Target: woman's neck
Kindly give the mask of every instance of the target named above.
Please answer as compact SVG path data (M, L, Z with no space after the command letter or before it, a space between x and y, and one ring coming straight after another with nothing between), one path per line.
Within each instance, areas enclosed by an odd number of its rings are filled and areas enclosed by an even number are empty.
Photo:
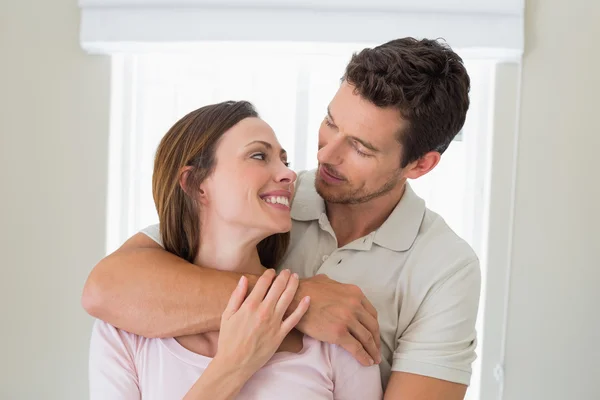
M262 274L266 268L261 265L256 246L262 239L258 233L238 226L232 227L221 221L217 223L210 223L210 221L205 221L201 224L199 249L194 264L221 270L232 271L243 273Z

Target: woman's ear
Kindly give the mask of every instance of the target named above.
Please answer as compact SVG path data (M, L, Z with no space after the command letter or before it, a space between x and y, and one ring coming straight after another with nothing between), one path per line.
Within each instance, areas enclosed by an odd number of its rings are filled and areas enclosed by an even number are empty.
M193 168L192 166L186 166L181 169L179 175L179 184L183 191L189 196L193 197L189 190L188 183L190 173Z
M204 182L200 185L200 187L196 190L190 186L190 175L194 167L190 166L186 166L181 169L179 177L179 184L182 189L188 196L197 201L203 204L207 203L207 199L206 192Z
M200 204L201 204L205 206L208 204L208 198L205 181L199 186L196 197Z

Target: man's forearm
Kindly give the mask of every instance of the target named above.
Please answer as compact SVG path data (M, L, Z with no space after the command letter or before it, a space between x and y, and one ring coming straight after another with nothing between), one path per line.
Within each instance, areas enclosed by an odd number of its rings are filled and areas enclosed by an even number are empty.
M101 261L91 273L85 286L82 301L84 307L88 313L126 331L146 337L170 337L218 330L221 316L227 304L229 297L239 281L240 274L199 267L192 264L160 248L133 248L119 250ZM248 276L251 288L256 280L255 276Z

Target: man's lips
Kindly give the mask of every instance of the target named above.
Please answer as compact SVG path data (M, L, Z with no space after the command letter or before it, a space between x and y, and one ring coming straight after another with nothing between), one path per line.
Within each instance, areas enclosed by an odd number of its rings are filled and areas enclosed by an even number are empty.
M325 165L321 165L319 169L320 176L326 181L332 183L338 183L344 181L345 179L330 171Z

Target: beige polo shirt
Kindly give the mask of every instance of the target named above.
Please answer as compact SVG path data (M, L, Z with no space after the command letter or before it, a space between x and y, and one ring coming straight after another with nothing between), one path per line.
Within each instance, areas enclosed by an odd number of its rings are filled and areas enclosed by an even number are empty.
M379 229L340 248L325 212L325 204L314 188L315 171L299 173L291 212L293 223L290 246L281 267L292 269L302 277L324 274L334 280L359 286L378 311L382 346L381 376L385 387L392 371L401 371L468 385L471 374L471 364L475 358L476 336L475 327L480 291L480 272L478 259L469 245L452 231L441 217L425 207L424 201L415 194L408 184L402 198L389 217Z
M299 173L291 213L293 221L290 246L281 266L296 272L303 278L323 273L336 281L358 285L378 311L382 346L381 377L385 387L392 371L401 371L469 385L471 365L475 358L476 337L475 326L480 290L480 272L477 257L469 245L452 231L440 216L427 209L423 200L414 193L408 184L402 199L383 225L377 230L340 248L325 212L325 204L314 188L315 171ZM147 227L143 232L162 246L158 225Z

